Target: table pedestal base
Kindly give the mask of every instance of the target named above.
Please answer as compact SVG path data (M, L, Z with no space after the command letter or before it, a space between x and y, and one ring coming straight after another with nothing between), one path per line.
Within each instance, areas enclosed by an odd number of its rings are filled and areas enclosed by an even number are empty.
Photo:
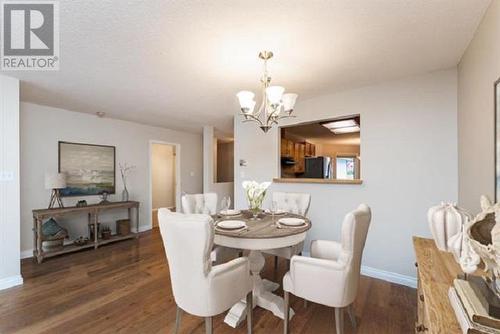
M277 283L261 278L260 273L265 263L265 259L260 251L251 251L249 256L250 266L253 282L253 306L259 306L272 312L276 316L284 320L284 301L282 297L272 293L273 291L277 290L280 285ZM241 300L232 307L223 321L235 329L246 317L246 304L245 300ZM289 319L293 318L294 311L290 308Z

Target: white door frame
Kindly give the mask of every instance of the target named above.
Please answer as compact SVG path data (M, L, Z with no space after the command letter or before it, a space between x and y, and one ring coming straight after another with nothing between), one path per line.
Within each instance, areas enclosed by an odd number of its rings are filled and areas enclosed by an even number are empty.
M149 229L153 228L152 227L152 209L153 211L152 202L152 177L152 150L153 144L158 144L174 146L175 148L175 199L176 211L178 211L180 207L181 203L181 144L157 140L150 140L149 143L149 202L148 204L149 208L148 212L149 218Z

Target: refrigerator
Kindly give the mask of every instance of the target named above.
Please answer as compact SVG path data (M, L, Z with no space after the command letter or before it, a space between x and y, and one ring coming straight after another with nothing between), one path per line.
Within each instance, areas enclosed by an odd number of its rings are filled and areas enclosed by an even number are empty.
M303 176L305 178L314 178L329 179L333 177L332 168L332 159L329 157L325 157L319 156L321 157L305 157L305 172Z

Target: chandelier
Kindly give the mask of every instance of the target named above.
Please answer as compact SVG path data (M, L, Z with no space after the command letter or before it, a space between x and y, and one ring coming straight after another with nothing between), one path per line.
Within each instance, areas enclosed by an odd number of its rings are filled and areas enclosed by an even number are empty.
M241 114L244 118L243 122L248 122L252 121L258 123L261 128L266 134L273 125L277 125L279 120L285 118L294 117L292 113L298 95L291 93L284 94L285 88L280 86L270 86L271 78L267 71L267 61L273 57L272 51L263 51L259 53L259 58L263 60L263 75L261 79L262 87L262 101L257 111L253 111L257 102L254 100L255 94L250 91L240 91L237 95L241 109Z

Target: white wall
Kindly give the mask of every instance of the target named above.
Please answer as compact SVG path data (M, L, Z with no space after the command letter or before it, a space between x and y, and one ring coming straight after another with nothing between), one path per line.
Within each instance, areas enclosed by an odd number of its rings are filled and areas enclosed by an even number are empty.
M176 206L175 191L175 146L166 144L158 144L154 143L152 146L152 199L153 210L164 207L172 207Z
M200 192L202 188L202 135L176 131L113 119L101 118L91 115L27 103L21 103L21 234L22 238L21 247L23 251L32 249L31 209L47 207L50 193L44 189L44 172L57 171L58 157L58 141L65 141L109 145L116 146L116 163L129 163L138 167L130 174L128 187L130 194L130 199L140 201L141 205L140 216L141 230L148 229L151 225L149 158L149 140L156 140L180 144L181 174L181 190L188 192ZM85 220L70 222L62 220L73 238L86 233L86 225ZM97 196L78 198L63 198L64 205L74 205L78 199L85 199L89 203L94 203L100 200ZM102 221L114 227L114 221L124 215L118 211L103 217ZM113 201L121 200L122 183L117 170L117 194L109 197ZM22 255L30 255L28 250Z
M203 167L204 165L203 174L203 192L205 193L212 192L217 193L219 204L223 197L230 197L233 203L234 199L234 182L225 182L217 183L215 179L215 163L214 159L216 147L214 144L216 141L216 137L214 129L212 126L203 126Z
M405 283L414 284L415 273L412 235L430 236L425 214L429 207L443 200L456 201L457 197L457 86L456 70L452 69L319 97L299 102L296 108L296 118L286 124L357 114L361 114L361 128L362 185L302 184L273 184L272 190L305 192L313 194L309 216L314 224L306 241L313 239L338 240L343 216L363 201L372 207L373 218L364 254L364 271ZM243 180L269 181L278 175L278 134L275 128L265 135L254 123L242 123L240 119L235 119L235 189L236 207L241 208L246 207L246 200L240 185ZM239 159L247 160L247 167L239 167Z
M20 195L19 164L20 154L19 131L19 81L16 79L0 75L0 290L23 283L20 273Z
M459 201L462 206L475 212L480 212L479 198L483 193L494 199L495 178L494 157L494 82L500 78L500 1L492 1L492 2L465 53L458 67L458 108L459 160Z

